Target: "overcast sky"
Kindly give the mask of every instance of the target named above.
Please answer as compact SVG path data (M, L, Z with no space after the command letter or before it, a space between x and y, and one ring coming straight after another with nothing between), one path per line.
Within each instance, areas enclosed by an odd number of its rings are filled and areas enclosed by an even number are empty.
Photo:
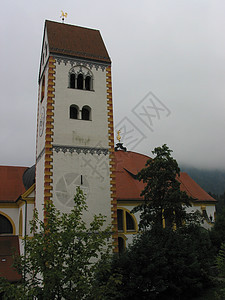
M1 0L0 32L1 44L0 50L1 58L0 84L1 98L0 123L0 164L11 165L31 166L35 161L36 117L37 103L37 81L43 29L45 19L61 22L61 10L68 13L67 23L100 30L112 61L113 82L114 120L116 129L121 129L124 144L130 150L149 155L154 148L165 143L173 150L173 156L180 162L203 168L216 168L225 169L225 40L225 0L145 0L137 1L127 0L101 1L47 0L34 1Z

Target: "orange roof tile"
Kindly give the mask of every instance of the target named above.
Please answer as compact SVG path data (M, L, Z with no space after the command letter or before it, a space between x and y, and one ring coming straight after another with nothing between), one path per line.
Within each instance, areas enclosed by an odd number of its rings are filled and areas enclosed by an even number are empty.
M137 173L143 168L144 168L147 161L150 157L138 153L127 151L129 152L121 151L115 151L116 165L116 195L118 200L140 200L144 198L140 196L140 194L144 188L143 182L139 182L138 180L134 178ZM181 184L180 187L181 191L185 191L186 193L197 201L215 202L217 201L213 198L206 192L186 173L181 173L178 179Z
M0 166L0 202L15 202L21 194L25 192L25 187L24 187L22 178L24 171L28 168L26 167L6 166Z
M180 187L181 191L184 191L190 196L198 201L211 201L216 202L216 200L212 197L197 184L187 173L183 172L181 172L180 175L181 176L177 178L180 183L181 183Z
M139 195L144 188L144 183L134 179L129 172L133 174L137 174L145 165L149 157L144 155L129 151L128 152L120 151L115 151L116 163L116 195L118 200L125 199L130 199L130 200L134 199L139 200L143 198Z
M13 255L16 254L20 255L19 248L19 243L18 236L0 236L0 275L1 277L5 277L8 281L13 282L19 281L21 279L21 275L12 267L13 263Z
M47 33L50 51L50 53L73 56L75 57L88 59L98 61L110 63L111 61L103 41L100 32L97 30L82 27L61 23L46 20L45 26L47 27Z

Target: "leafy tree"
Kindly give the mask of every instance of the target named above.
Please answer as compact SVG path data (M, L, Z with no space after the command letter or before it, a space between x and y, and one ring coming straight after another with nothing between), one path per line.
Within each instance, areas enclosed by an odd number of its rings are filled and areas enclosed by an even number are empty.
M48 202L45 207L47 219L47 223L39 220L36 213L34 219L31 223L32 227L33 238L26 241L26 257L23 256L18 258L16 266L22 274L25 267L26 275L21 283L17 284L14 299L33 299L34 296L40 299L88 299L90 293L93 289L92 284L95 273L99 267L97 260L101 257L107 257L110 232L109 228L102 230L105 219L102 215L95 216L88 227L82 218L82 214L87 208L82 190L78 186L74 201L74 206L70 213L62 213L54 206L52 202ZM12 299L12 293L15 286L10 287L5 284L5 299ZM23 289L23 298L19 298L19 294Z
M180 184L177 178L180 174L180 170L176 161L171 155L172 150L170 150L165 144L161 147L155 148L152 152L156 157L148 160L145 168L138 173L138 179L146 184L144 189L141 194L144 198L144 203L133 210L135 212L140 211L141 213L139 226L142 230L150 227L148 226L164 227L162 226L171 227L176 226L177 228L182 226L184 222L191 222L193 219L193 215L187 214L185 209L191 205L190 202L191 198L184 192L180 191ZM165 225L163 225L163 221L165 218Z
M174 230L170 228L155 227L149 230L141 231L128 250L118 257L115 257L112 264L112 272L120 272L122 277L121 284L117 286L117 296L108 299L168 299L191 299L198 294L209 284L208 273L212 260L210 239L207 231L196 225L192 225Z
M191 198L184 192L180 192L180 184L178 180L180 170L176 161L171 156L171 151L165 144L161 147L156 148L153 152L156 156L148 161L145 168L139 172L138 176L139 180L143 180L145 187L141 195L144 196L144 203L132 211L141 211L139 226L141 230L131 246L119 257L114 259L112 265L112 272L114 273L119 271L122 276L121 284L117 286L118 296L113 299L181 299L189 299L200 292L204 285L208 284L208 272L212 262L211 242L207 231L203 229L199 226L200 217L198 217L194 214L187 213L185 209L189 206Z

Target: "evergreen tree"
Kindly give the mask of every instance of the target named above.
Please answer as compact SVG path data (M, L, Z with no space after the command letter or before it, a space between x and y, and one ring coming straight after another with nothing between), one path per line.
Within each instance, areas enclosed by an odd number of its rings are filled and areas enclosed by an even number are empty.
M152 151L153 155L157 155L153 159L149 159L146 164L146 167L138 173L138 179L143 181L145 183L145 187L141 194L144 198L144 203L133 210L135 212L139 211L141 212L139 225L140 229L146 229L154 226L159 227L172 227L176 226L177 228L181 227L184 222L189 223L193 220L193 214L186 214L186 208L192 205L190 203L191 198L184 192L180 191L180 182L177 180L180 174L180 170L176 160L171 155L172 150L170 150L165 144L161 147L157 147Z

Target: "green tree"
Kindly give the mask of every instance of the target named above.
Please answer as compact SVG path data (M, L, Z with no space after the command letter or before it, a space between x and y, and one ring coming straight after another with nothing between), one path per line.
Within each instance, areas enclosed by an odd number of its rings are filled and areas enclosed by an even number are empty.
M210 239L207 231L196 225L190 225L190 226L173 230L169 228L154 227L153 229L143 231L137 237L129 248L120 256L114 259L112 265L113 273L119 270L122 277L122 283L117 286L117 295L114 299L169 299L191 299L195 296L200 294L204 287L209 285L208 273L212 260Z
M165 145L154 149L155 158L148 160L146 166L138 175L139 180L143 180L145 187L141 195L144 196L144 203L133 210L134 212L141 211L139 226L141 230L129 248L120 256L114 259L112 263L112 272L115 273L119 271L122 277L121 284L117 286L118 294L114 299L182 299L189 299L200 292L203 287L209 283L208 276L208 272L212 262L211 243L209 237L208 232L199 226L200 215L186 212L186 208L190 205L191 198L184 192L180 191L180 184L177 178L179 177L180 171L176 160L171 157L171 150Z
M225 242L225 233L224 235L225 229L225 209L223 209L217 216L213 227L210 232L210 235L213 246L215 247L215 251L218 253L219 250L223 242L224 244Z
M157 147L152 152L155 157L147 161L145 168L138 173L138 179L143 181L145 183L145 187L141 194L144 198L144 203L133 210L134 212L141 211L139 227L143 229L149 228L149 226L172 227L176 224L177 228L182 226L184 222L188 223L193 220L193 214L186 214L186 208L192 205L190 203L191 198L184 192L180 191L180 183L177 179L181 173L176 160L171 155L172 150L170 150L165 144L161 147ZM165 218L165 225L163 225L163 221Z
M34 296L40 299L88 299L90 293L93 289L92 284L93 279L98 267L98 259L107 256L109 251L109 244L110 228L101 230L106 218L101 215L95 216L92 222L87 226L82 217L83 212L87 210L87 206L85 200L82 190L78 186L74 201L74 206L70 213L62 213L54 206L52 202L48 202L45 208L47 218L47 222L43 222L39 220L36 213L34 219L31 223L32 227L33 238L26 241L26 256L19 257L16 264L17 269L24 275L23 269L26 270L25 278L23 275L23 281L10 289L9 285L5 285L5 299L12 299L12 291L14 288L14 299L33 299ZM23 289L23 298L19 298L19 294Z

